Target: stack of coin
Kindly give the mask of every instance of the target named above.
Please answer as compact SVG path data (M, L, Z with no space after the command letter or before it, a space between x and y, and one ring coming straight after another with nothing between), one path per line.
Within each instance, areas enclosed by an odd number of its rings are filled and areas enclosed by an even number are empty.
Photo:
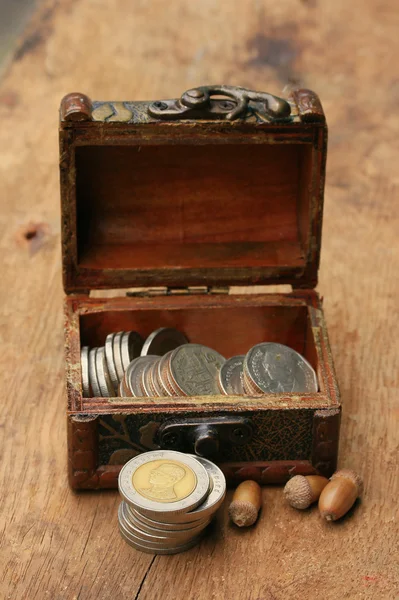
M141 454L125 464L119 475L119 491L123 499L119 507L118 516L120 533L127 543L143 552L157 554L172 554L184 551L194 546L203 536L208 525L225 497L226 485L224 476L218 467L209 460L173 451L158 450Z
M137 358L130 363L120 386L120 395L138 397L147 396L151 397L209 395L219 394L218 379L219 370L226 360L220 354L210 348L199 344L184 344L168 352L162 356L147 355Z
M141 356L145 358L149 355L162 355L182 344L187 344L188 340L182 333L172 328L160 328L150 334L144 342L140 334L135 331L111 333L106 338L104 347L96 348L82 347L81 352L82 384L83 396L88 397L94 396L98 397L129 396L138 395L142 396L149 395L140 390L140 394L129 393L128 389L124 385L126 371L133 360ZM149 361L144 361L145 365Z

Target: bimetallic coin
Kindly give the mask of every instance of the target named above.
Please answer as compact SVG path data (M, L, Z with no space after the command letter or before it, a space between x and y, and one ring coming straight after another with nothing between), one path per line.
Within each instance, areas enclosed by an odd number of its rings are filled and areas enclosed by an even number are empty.
M203 502L208 494L210 482L206 469L194 458L179 452L167 450L158 450L144 453L133 458L123 466L119 475L119 491L126 502L137 510L156 520L171 522L178 520L179 515L194 509Z
M96 358L96 369L97 379L102 397L111 397L115 395L115 392L109 375L105 357L105 352L103 347L97 349Z
M140 356L132 361L129 365L126 374L126 383L131 392L131 395L135 397L144 397L148 395L143 385L143 375L144 369L149 365L151 365L157 360L158 356Z
M89 347L84 345L81 349L81 363L82 385L82 393L83 397L91 397L91 393L89 375Z
M133 331L123 333L121 340L121 354L122 366L125 371L132 360L140 356L140 353L144 343L142 337L138 333Z
M169 540L177 541L181 544L197 535L209 524L210 520L202 521L191 527L186 526L185 528L171 530L167 530L153 527L143 522L134 515L134 513L130 512L127 504L122 501L120 505L118 514L119 520L123 522L128 530L135 535L142 538L147 541L154 543L160 542L165 543L169 543Z
M205 346L198 344L187 344L177 348L173 353L170 359L170 373L174 384L180 391L182 395L190 396L199 395L214 395L220 394L218 383L218 376L220 369L225 362L225 358L214 350Z
M122 362L121 349L121 342L124 331L115 333L113 340L113 357L116 369L117 375L120 382L124 375L124 370Z
M222 392L227 395L242 395L245 393L243 387L243 365L245 357L243 354L238 356L235 356L227 360L222 366L219 373L219 385Z
M154 554L166 555L171 554L176 554L190 549L196 545L201 540L203 536L203 532L185 544L171 548L169 547L163 548L159 546L151 546L153 545L138 542L134 537L125 532L125 530L119 524L120 532L122 537L129 545L138 550L145 553Z
M318 388L316 373L307 360L294 350L284 345L275 343L260 343L249 350L244 361L244 367L245 387L251 391L258 390L258 393L304 393L317 392Z
M150 355L157 355L161 356L181 345L189 343L186 336L174 328L160 328L150 334L144 343L141 352L141 356Z
M109 374L116 394L118 390L119 386L119 378L117 373L116 366L114 358L114 343L115 333L112 333L107 336L105 343L105 356L107 364Z
M89 378L94 397L101 397L101 393L97 375L96 362L96 357L98 348L92 348L89 353Z
M171 530L173 531L195 527L198 525L204 525L210 522L211 517L207 516L194 519L189 521L175 522L170 523L161 521L157 521L136 510L130 506L126 502L125 505L128 513L134 515L132 516L142 524L146 525L154 529L159 529L163 531L167 531ZM184 517L189 513L183 513L179 516Z
M215 513L223 502L226 494L226 480L223 473L219 467L209 460L198 456L191 455L206 468L211 481L211 491L202 504L195 509L183 515L184 518L188 517L195 518L205 518Z

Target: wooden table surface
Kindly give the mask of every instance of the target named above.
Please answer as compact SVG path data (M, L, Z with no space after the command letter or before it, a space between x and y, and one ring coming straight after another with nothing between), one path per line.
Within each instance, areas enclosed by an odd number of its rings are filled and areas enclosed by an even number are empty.
M41 3L0 85L1 303L1 363L3 399L1 426L1 599L57 599L246 599L250 600L399 598L398 551L398 271L398 184L399 77L395 61L399 53L398 12L391 0L308 0L201 2L71 0ZM280 487L263 488L264 507L256 528L240 531L228 524L226 506L220 513L214 533L193 550L177 556L154 557L134 551L119 538L116 518L119 499L116 491L75 494L67 486L62 302L57 129L59 100L66 92L81 91L96 99L146 99L179 96L182 91L202 83L226 83L281 93L286 83L316 89L323 101L330 130L323 244L319 289L325 299L325 313L344 403L339 464L356 470L365 478L365 498L347 520L334 524L321 523L317 508L300 513L283 504Z

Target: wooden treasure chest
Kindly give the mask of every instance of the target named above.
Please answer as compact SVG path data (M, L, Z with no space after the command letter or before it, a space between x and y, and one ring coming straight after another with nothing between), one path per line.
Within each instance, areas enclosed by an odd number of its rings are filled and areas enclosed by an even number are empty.
M121 466L138 453L160 448L207 455L220 465L230 483L250 478L264 483L282 483L294 474L332 474L336 467L340 417L340 400L317 283L321 238L327 138L325 117L318 96L309 90L296 90L287 101L269 94L228 86L210 86L188 90L179 99L150 102L92 102L85 94L71 93L62 100L60 115L60 151L63 271L65 298L66 366L68 409L69 482L74 489L115 488ZM81 346L102 347L109 332L136 331L145 337L160 327L175 327L193 342L213 348L225 357L243 354L260 342L275 342L287 345L302 354L316 371L319 391L312 393L291 393L165 397L85 397L82 390ZM290 292L259 293L258 285L289 284ZM230 293L230 286L246 286L248 294Z

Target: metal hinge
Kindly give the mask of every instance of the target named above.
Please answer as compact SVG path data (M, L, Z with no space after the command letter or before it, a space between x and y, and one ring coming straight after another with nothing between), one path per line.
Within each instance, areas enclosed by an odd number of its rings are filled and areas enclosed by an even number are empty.
M126 295L130 297L146 297L169 296L192 295L206 295L229 294L229 286L188 286L186 287L181 287L177 288L171 287L143 288L135 290L130 290L126 292Z

